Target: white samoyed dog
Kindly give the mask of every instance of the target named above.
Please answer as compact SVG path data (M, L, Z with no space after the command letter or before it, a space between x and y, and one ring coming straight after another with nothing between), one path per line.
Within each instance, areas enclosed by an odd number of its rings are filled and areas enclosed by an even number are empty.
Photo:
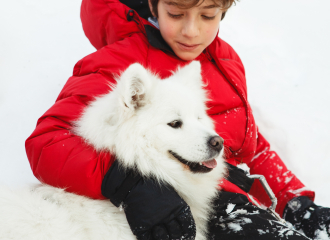
M98 97L88 106L75 124L74 132L99 151L109 151L115 154L120 164L125 168L135 168L143 177L152 177L162 182L172 185L177 192L187 203L190 207L196 224L197 233L196 240L207 240L207 221L212 215L212 200L219 190L219 180L223 177L225 170L223 155L223 141L214 130L213 124L206 112L207 95L203 85L201 74L201 66L199 62L194 61L184 67L179 69L168 78L162 80L139 64L132 64L118 78L116 86L110 86L111 91L107 94ZM95 200L69 193L64 190L45 185L37 185L14 190L2 187L0 191L0 239L66 240L99 239L132 240L136 239L132 233L127 222L124 211L111 204L109 200Z

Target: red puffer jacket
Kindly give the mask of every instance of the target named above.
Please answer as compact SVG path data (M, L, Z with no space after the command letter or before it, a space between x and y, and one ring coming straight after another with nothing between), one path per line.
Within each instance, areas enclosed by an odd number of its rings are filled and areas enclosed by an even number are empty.
M78 119L86 105L96 96L107 93L109 83L115 83L114 76L124 70L131 64L137 62L157 73L163 78L169 77L172 71L188 63L175 56L160 36L159 31L153 27L144 19L139 17L135 11L129 15L130 8L116 0L84 0L82 4L81 17L85 33L97 51L79 61L74 68L73 75L66 83L55 103L38 121L36 129L26 141L26 150L29 161L34 174L39 180L50 185L67 189L68 191L98 199L104 198L101 193L101 184L104 176L115 159L107 152L97 152L90 146L86 145L80 137L71 133L72 122ZM295 196L305 195L314 200L314 192L307 190L291 171L289 171L276 153L270 150L269 144L258 131L248 102L245 75L241 60L232 48L220 38L216 38L210 45L196 60L200 61L202 65L203 80L208 83L207 87L211 100L208 104L208 113L215 122L216 131L224 138L227 149L227 161L234 165L244 162L250 167L251 174L259 174L264 175L278 199L277 212L281 214L287 202ZM269 200L260 184L256 182L249 193L265 205L269 205ZM223 190L249 195L227 180L223 180L221 184Z

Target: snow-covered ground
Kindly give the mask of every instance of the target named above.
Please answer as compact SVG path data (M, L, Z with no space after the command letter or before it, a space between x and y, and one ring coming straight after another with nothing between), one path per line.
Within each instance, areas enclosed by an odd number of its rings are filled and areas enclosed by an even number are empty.
M330 2L325 0L269 0L265 1L255 0L243 0L232 8L221 25L220 36L234 47L242 59L246 69L250 102L260 129L285 162L308 187L316 191L316 203L330 207L330 193L328 186L330 182L330 107L330 58L330 33L329 29L330 19L328 12ZM4 2L0 9L0 117L1 121L0 134L0 184L16 186L37 181L32 174L25 154L24 141L33 131L37 120L54 102L63 85L71 74L74 64L80 59L94 50L82 31L79 15L81 0L18 0Z

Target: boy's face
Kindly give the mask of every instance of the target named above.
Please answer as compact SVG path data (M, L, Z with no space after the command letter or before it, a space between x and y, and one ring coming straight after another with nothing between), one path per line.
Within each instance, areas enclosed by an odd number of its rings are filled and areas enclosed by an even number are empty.
M217 34L222 14L221 8L215 5L212 0L205 0L202 4L198 4L190 9L181 9L171 3L171 0L159 0L158 7L158 19L160 31L163 38L179 58L187 61L192 60L199 56L204 49L213 41Z

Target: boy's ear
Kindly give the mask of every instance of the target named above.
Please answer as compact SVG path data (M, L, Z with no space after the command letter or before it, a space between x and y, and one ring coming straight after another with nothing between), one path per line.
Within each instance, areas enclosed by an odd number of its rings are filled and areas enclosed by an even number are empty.
M222 13L221 21L224 19L227 11L225 11L223 12Z
M149 7L150 11L154 18L155 16L156 18L156 15L151 3L151 0L148 0Z
M151 94L153 82L152 75L141 65L137 63L131 65L123 72L118 81L117 88L119 95L119 100L122 107L127 111L134 111L141 107L145 106L148 102Z

